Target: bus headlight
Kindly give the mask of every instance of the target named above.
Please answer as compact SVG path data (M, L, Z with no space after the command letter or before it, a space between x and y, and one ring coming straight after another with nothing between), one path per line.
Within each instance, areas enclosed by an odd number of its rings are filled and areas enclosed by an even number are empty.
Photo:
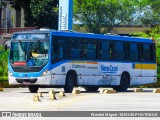
M41 76L46 76L48 71L49 70L45 70L42 74Z
M13 76L13 74L10 70L8 73L9 76Z

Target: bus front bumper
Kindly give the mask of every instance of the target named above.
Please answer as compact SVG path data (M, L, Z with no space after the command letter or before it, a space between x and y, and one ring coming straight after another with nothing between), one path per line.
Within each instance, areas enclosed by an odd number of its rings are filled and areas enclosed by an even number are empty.
M26 85L50 85L51 83L51 75L46 75L48 76L42 76L34 78L35 77L29 78L25 78L17 77L9 76L9 84L12 85L21 85L19 84Z

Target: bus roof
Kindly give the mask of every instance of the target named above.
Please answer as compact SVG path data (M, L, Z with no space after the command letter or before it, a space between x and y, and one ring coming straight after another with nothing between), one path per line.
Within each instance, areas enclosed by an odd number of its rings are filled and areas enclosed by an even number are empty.
M149 43L154 43L154 41L150 39L144 38L133 37L125 36L114 35L100 34L87 33L83 33L71 31L60 31L49 29L41 29L37 30L33 30L29 31L17 32L13 34L19 34L23 33L21 34L30 33L48 33L52 35L64 36L69 37L83 38L87 38L106 40L124 41L129 42L134 42Z
M154 41L150 39L145 38L131 37L127 36L113 35L95 34L91 33L87 33L71 32L60 31L57 33L53 32L52 35L58 34L56 35L61 36L65 36L72 37L87 38L100 39L105 40L109 40L122 41L131 42L135 42L150 43L154 43Z

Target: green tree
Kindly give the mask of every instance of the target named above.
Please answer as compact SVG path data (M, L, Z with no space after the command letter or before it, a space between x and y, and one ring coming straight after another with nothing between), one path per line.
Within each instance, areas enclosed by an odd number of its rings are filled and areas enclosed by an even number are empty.
M30 9L31 7L31 13L34 20L33 23L34 26L38 25L38 27L47 27L57 29L58 27L58 11L57 4L58 4L56 0L41 0L43 1L35 0L31 0Z
M135 12L136 7L135 6L136 0L131 1L125 0L74 0L74 14L75 18L79 23L84 25L84 26L89 32L98 33L105 33L110 32L111 29L121 24L126 24L130 23L133 19L133 16Z
M42 1L38 0L15 0L15 1L13 5L13 6L16 10L20 10L22 7L24 10L25 22L25 26L31 26L39 28L42 27L47 27L53 29L58 29L58 0L40 0Z
M139 6L139 11L138 9L139 15L137 19L138 20L140 21L140 24L149 25L153 26L153 27L158 24L160 24L160 14L159 16L160 12L160 6L159 8L160 4L160 1L158 0L140 0L137 2Z
M5 51L3 46L0 46L0 80L4 80L4 77L6 79L8 75L8 51Z
M145 9L144 14L141 19L143 24L147 24L152 25L160 24L160 1L158 0L144 0L146 4L145 5L147 6L143 7L148 9Z

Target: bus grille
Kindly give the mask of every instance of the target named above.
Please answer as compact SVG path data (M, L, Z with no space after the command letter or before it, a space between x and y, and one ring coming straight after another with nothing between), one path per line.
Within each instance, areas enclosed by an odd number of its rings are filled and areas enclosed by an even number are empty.
M41 71L43 67L12 67L14 72L40 72Z

